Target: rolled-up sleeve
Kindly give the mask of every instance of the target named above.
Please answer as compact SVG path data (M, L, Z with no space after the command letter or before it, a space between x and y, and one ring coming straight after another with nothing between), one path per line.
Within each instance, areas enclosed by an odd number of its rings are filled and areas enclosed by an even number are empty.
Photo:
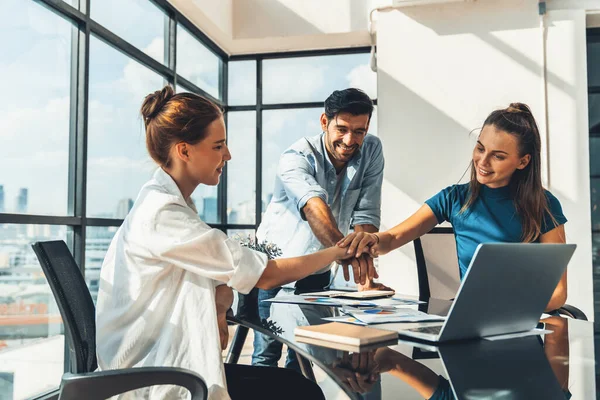
M229 238L220 230L212 229L201 222L189 208L176 204L169 204L158 213L147 237L152 243L151 248L155 257L164 262L202 276L224 283L242 293L248 293L256 284L266 267L268 259L265 254L243 247L236 240Z
M305 219L302 210L310 198L318 197L327 202L327 191L319 185L314 176L315 170L314 166L310 163L306 155L301 153L296 150L290 149L285 152L281 157L279 162L277 174L288 197L292 200L303 219Z
M352 215L352 226L369 224L379 228L381 219L381 196L384 166L384 159L381 142L377 141L371 156L372 158L366 171L362 183L358 199Z

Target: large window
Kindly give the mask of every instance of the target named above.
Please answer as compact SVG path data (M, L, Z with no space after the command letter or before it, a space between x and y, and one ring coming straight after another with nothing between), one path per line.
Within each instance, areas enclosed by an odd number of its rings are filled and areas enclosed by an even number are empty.
M291 145L302 137L317 135L321 133L319 118L323 112L325 99L335 90L353 87L360 88L376 101L376 74L369 68L369 54L367 49L354 49L350 51L322 51L254 56L231 57L228 67L228 96L229 138L232 155L228 175L228 223L259 225L263 214L273 195L277 165L281 154ZM252 132L247 128L242 130L241 124L231 124L241 118L238 114L247 113L256 109L258 142L252 141ZM256 219L235 220L241 214L235 209L240 199L244 199L243 204L250 204L250 193L255 197L253 206L256 210ZM377 124L376 109L370 125L369 133L376 134ZM251 176L249 169L256 162L257 178ZM254 161L251 146L255 143L259 158ZM252 126L245 122L244 126ZM239 170L243 164L244 170Z
M145 0L8 0L2 3L4 17L0 33L6 39L0 42L0 74L5 77L0 105L1 128L0 169L5 172L0 177L0 399L17 399L35 397L57 387L66 366L64 328L57 305L31 246L36 241L65 240L84 275L94 302L98 293L100 269L111 240L133 204L142 185L157 167L145 150L145 135L139 110L144 97L170 83L179 91L185 90L219 99L223 99L226 55L168 3ZM227 232L222 215L225 210L224 190L214 187L200 187L192 196L204 220Z
M0 119L2 123L0 153L0 170L4 172L0 176L0 213L67 215L68 211L67 195L69 150L71 34L74 28L71 23L32 1L11 0L2 5L5 15L12 15L0 24L0 34L9 40L3 40L0 55L0 73L3 77L3 94L0 98Z
M87 206L87 215L93 217L114 218L123 219L126 215L140 188L151 176L156 165L149 157L145 147L145 133L139 111L144 96L162 87L164 83L163 77L113 48L92 35L90 44L88 135Z
M325 99L335 90L351 87L360 88L376 101L376 74L370 69L368 49L354 49L350 51L322 51L288 54L231 57L228 67L228 131L232 160L229 164L227 179L228 226L234 228L238 224L237 229L229 229L227 234L245 237L252 232L251 227L257 228L273 194L278 163L281 154L295 142L303 137L318 135L321 131L319 119L323 112ZM340 268L333 281L335 287L354 287L354 283L345 281ZM369 134L377 134L377 109L375 109L369 128ZM252 119L255 119L258 141L254 140ZM256 212L255 218L250 218L249 208Z

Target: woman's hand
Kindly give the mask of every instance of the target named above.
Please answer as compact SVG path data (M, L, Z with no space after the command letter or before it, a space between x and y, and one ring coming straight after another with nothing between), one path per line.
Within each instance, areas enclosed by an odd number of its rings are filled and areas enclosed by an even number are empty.
M368 254L372 257L377 257L380 252L379 246L380 242L380 237L376 234L362 231L360 232L354 232L348 235L337 243L338 247L347 248L346 253L358 258L364 253Z
M219 333L220 339L221 349L224 350L227 348L229 336L229 331L225 313L221 314L218 314L217 317Z
M221 346L222 350L225 350L228 344L229 332L226 317L226 312L230 309L233 302L233 292L231 288L226 285L220 285L215 288L215 298L217 315L217 319Z

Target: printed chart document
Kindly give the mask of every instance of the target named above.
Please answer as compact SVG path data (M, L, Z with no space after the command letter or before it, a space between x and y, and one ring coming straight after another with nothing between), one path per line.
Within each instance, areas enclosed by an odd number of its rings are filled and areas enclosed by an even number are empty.
M364 323L369 324L391 323L402 322L440 321L445 319L445 317L435 315L431 315L418 310L407 308L384 307L380 306L369 308L361 308L349 306L343 306L342 313L351 316Z
M324 324L309 326L300 326L295 328L295 336L297 341L306 343L352 351L361 349L366 346L372 346L378 344L386 344L397 343L398 337L396 332L358 326L355 326L334 322Z
M364 326L367 325L367 324L351 316L347 315L340 315L342 316L327 317L321 318L324 320L332 322L337 322L356 325Z

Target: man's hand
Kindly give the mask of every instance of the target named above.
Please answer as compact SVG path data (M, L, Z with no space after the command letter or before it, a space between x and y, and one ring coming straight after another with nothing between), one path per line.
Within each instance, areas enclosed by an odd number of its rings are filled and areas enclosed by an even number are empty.
M388 291L395 291L395 290L381 283L375 282L372 279L367 281L365 285L358 285L358 291L367 291L371 290Z
M365 285L369 279L371 280L378 277L378 274L374 266L373 259L368 255L364 254L357 258L353 258L346 260L342 262L343 271L345 280L349 282L350 278L348 266L351 264L355 283Z

